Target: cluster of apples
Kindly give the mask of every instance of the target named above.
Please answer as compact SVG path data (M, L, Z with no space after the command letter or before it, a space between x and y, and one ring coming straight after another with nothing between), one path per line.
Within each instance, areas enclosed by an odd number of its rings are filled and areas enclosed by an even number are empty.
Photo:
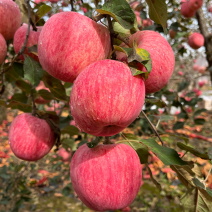
M0 63L1 65L4 61L7 54L7 46L6 41L12 39L14 35L15 32L21 24L21 15L20 10L17 4L11 0L1 0L0 3L0 15L1 19L0 26Z
M144 80L141 76L133 76L127 62L126 55L117 54L117 60L110 59L111 53L111 40L109 30L104 26L95 22L87 17L75 12L62 12L51 16L42 28L35 31L31 29L27 46L38 44L38 59L25 50L25 53L39 61L45 71L54 77L63 81L73 83L70 99L70 109L76 125L82 131L97 136L111 136L120 132L135 120L139 115L142 109L146 94L158 91L166 85L172 74L175 63L174 53L168 42L159 33L152 31L139 31L129 37L129 46L133 47L136 42L138 48L143 48L149 52L152 62L152 69L148 79ZM129 146L125 144L101 144L93 148L83 145L75 153L70 164L70 174L74 189L81 200L92 209L100 211L120 209L125 207L133 201L140 187L142 179L140 161L136 152ZM46 155L51 149L55 142L55 135L47 121L28 113L23 113L15 118L10 127L9 138L11 148L15 155L24 160L35 161ZM14 31L14 49L18 52L22 46L28 26L24 25ZM138 64L137 69L147 71L142 64ZM12 0L3 0L8 3Z
M150 18L142 19L140 14L143 9L143 4L142 6L141 2L137 1L132 1L134 2L130 3L130 5L135 14L139 30L140 29L144 29L142 28L148 27L152 25L153 25L153 21Z
M203 0L181 0L181 13L184 17L189 18L193 17L197 11L197 10L201 8L203 4Z

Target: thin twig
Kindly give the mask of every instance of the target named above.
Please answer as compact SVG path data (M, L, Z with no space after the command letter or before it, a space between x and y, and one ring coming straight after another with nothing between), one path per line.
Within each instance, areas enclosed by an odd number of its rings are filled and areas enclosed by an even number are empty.
M152 129L156 135L159 139L162 145L164 145L164 144L158 132L157 131L157 130L153 124L152 123L144 112L143 109L141 112L142 114L146 119L150 125Z
M75 11L74 6L74 0L70 0L71 7L71 11Z
M212 172L212 166L211 166L209 171L204 181L205 183L207 181L209 177Z

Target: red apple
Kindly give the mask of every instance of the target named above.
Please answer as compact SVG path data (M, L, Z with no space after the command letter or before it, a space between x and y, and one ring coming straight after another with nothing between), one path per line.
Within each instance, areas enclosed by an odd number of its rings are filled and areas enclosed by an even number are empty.
M149 19L143 19L142 22L143 27L147 27L153 25L153 21L152 20L148 18Z
M21 23L21 14L20 10L18 6L14 1L10 0L1 0L0 3L0 32L6 40L8 40L12 39L14 35L16 30L20 27Z
M193 17L195 14L197 10L201 8L203 4L203 0L181 0L181 13L184 17L189 18Z
M207 7L208 11L208 12L212 13L212 4Z
M14 49L17 54L20 51L24 44L26 38L26 34L28 30L28 26L27 24L23 24L15 33L13 41ZM26 47L31 47L38 44L38 40L42 27L37 27L37 31L33 31L31 27L30 30L30 35L29 33L28 41ZM34 59L38 61L38 57L34 54L29 52L27 48L25 48L24 54L27 54ZM24 59L23 55L21 58L22 59Z
M38 4L42 2L47 2L56 3L60 0L36 0L34 1L37 5Z
M130 3L130 7L135 11L139 11L140 12L143 8L142 4L140 3L142 2L137 1L133 1L135 2Z
M132 47L134 42L137 44L138 48L142 48L146 50L150 53L150 55L152 62L152 70L148 78L145 82L146 92L147 94L156 92L162 89L168 82L173 72L175 63L175 58L174 53L170 45L165 38L161 36L158 32L147 30L143 31L139 31L134 34L130 36L130 44ZM145 71L146 70L143 65L138 65L138 69Z
M203 87L206 83L207 85L207 81L199 81L198 83L199 87Z
M185 74L181 71L178 71L178 75L183 76Z
M189 4L189 8L192 10L196 11L201 8L203 4L203 0L187 0L188 4Z
M3 36L0 34L0 63L1 65L4 61L6 57L7 53L7 45L5 40Z
M38 51L39 60L44 70L45 70L54 77L67 82L73 82L81 71L90 64L96 61L101 60L107 58L110 52L110 35L108 29L102 25L95 22L89 18L85 16L75 12L63 12L53 15L45 24L42 30L39 38Z
M69 150L68 152L65 148L60 148L57 153L59 157L60 156L64 162L70 161L72 154Z
M189 5L189 1L187 0L181 0L181 13L184 17L189 18L193 17L195 15L196 11L191 9Z
M169 35L171 39L174 39L177 33L175 30L171 29L169 31Z
M189 35L188 39L188 43L191 48L196 49L197 49L203 46L204 44L204 36L201 34L197 32L192 33L191 35Z
M15 118L12 123L9 130L9 140L10 146L13 152L18 158L29 161L35 161L40 159L46 155L50 151L53 146L55 142L55 138L54 133L48 123L43 119L41 119L32 115L28 113L22 113Z
M129 67L125 64L121 62L113 60L101 60L103 61L98 61L90 65L81 72L74 83L71 93L70 102L71 113L75 121L76 125L81 131L98 136L109 136L117 134L134 121L139 115L142 109L144 103L145 93L145 88L143 80L140 76L134 77L131 72Z
M84 204L93 210L98 211L103 211L121 209L126 207L132 203L138 192L142 181L141 166L139 158L136 152L129 146L125 144L117 144L99 145L93 148L88 148L86 144L83 144L75 153L70 164L70 174L73 187L78 196Z
M134 11L136 17L137 23L139 27L142 25L142 18L140 16L140 12L138 11Z

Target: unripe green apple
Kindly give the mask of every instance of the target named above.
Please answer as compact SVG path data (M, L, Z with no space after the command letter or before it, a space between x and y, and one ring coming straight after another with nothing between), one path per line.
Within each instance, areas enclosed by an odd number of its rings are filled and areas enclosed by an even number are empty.
M143 107L145 95L145 88L143 80L140 76L133 76L128 66L121 62L107 59L109 60L104 60L98 61L90 65L81 72L75 81L71 92L70 103L71 113L75 121L76 125L81 131L98 136L109 136L117 134L134 121L139 115Z
M43 119L41 119L32 115L28 113L22 113L15 118L12 123L9 130L9 140L10 146L13 152L18 158L29 161L35 161L40 159L46 155L52 148L55 142L55 138L54 133L48 123Z
M138 193L142 180L142 169L138 155L131 147L125 144L115 144L99 145L93 148L89 148L85 143L77 150L71 160L70 167L70 174L73 187L78 196L84 204L93 210L98 211L116 210L124 208L131 204Z
M45 23L41 32L39 39L38 48L38 52L39 60L44 70L45 70L54 77L67 82L73 82L81 71L90 64L94 62L99 60L106 59L110 52L111 47L110 38L110 34L107 28L102 25L95 22L89 18L85 16L75 12L62 12L54 15Z
M10 0L1 0L0 3L0 32L6 40L8 40L12 39L14 35L16 30L20 27L21 23L21 14L20 10L18 6L14 1Z

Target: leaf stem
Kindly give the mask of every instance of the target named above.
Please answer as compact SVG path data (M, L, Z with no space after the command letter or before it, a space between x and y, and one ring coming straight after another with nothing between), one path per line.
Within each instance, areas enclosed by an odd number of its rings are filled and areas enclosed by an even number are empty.
M162 145L164 145L164 144L158 132L157 131L156 127L155 127L147 116L144 112L143 109L141 112L142 114L146 119L150 125L152 129L156 135L159 139Z

